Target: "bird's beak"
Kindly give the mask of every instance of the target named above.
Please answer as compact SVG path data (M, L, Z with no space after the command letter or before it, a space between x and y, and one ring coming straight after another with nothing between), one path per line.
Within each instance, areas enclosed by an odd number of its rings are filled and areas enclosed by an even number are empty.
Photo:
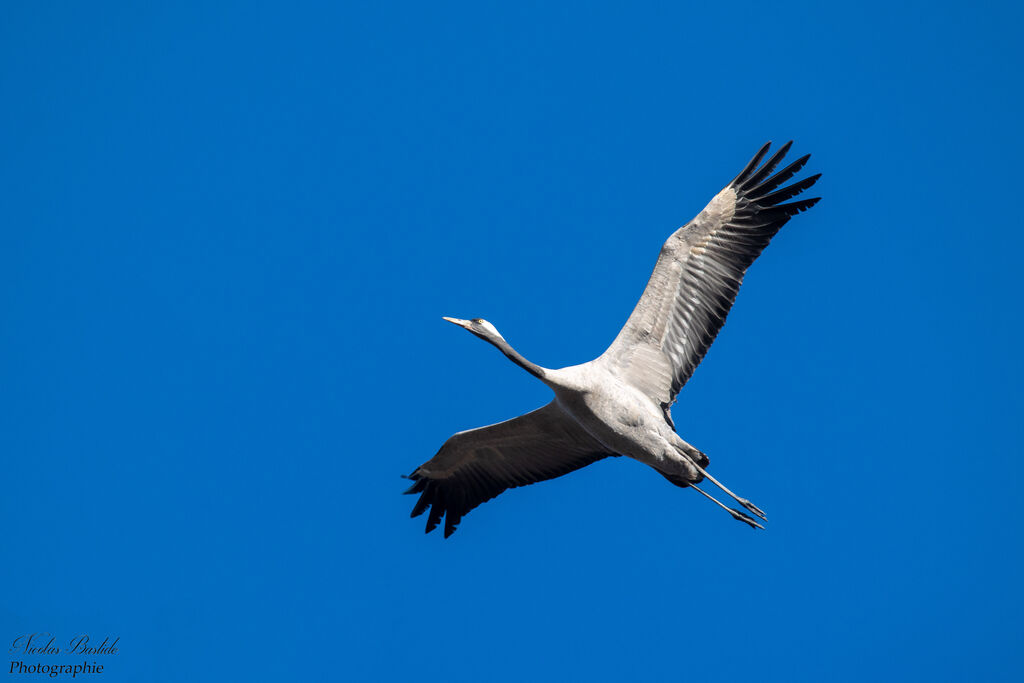
M460 326L466 328L470 325L469 321L455 318L447 317L443 317L443 319L449 322Z

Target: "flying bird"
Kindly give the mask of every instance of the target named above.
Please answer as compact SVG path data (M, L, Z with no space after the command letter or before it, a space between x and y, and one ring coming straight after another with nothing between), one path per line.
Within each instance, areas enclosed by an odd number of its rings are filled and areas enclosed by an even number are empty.
M488 320L445 318L498 348L505 356L551 388L556 396L545 406L507 421L457 433L446 441L436 455L407 476L415 483L404 493L420 495L411 513L415 517L429 510L426 526L428 534L444 520L444 537L452 535L465 513L509 489L561 476L607 457L627 456L649 465L677 487L691 487L727 511L733 518L756 528L764 528L755 518L767 521L763 510L734 493L707 472L709 457L677 435L671 413L672 405L719 332L734 301L746 271L776 233L793 216L814 206L820 197L785 203L812 186L820 174L781 187L803 168L811 155L805 155L773 174L792 144L783 145L760 166L772 143L765 144L732 182L716 195L697 216L666 239L642 297L617 337L599 358L583 364L557 369L544 368L519 355ZM729 507L696 485L706 478L753 516Z

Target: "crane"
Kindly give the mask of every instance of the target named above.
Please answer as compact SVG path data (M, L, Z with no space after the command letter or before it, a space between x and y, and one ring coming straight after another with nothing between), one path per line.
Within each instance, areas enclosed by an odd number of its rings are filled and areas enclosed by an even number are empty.
M543 368L518 354L491 323L483 319L443 318L497 347L509 359L552 389L555 399L539 409L500 423L453 434L434 456L406 477L414 482L405 494L420 494L410 516L415 517L429 510L426 526L427 534L444 521L444 538L451 536L466 513L506 490L558 477L607 457L626 456L650 466L676 486L692 488L727 511L735 519L762 530L766 515L756 505L734 493L708 473L709 457L677 435L670 410L678 394L697 367L723 325L749 266L789 218L814 206L820 197L787 202L815 184L820 173L782 187L807 164L810 155L803 156L773 174L793 143L786 143L761 164L770 149L771 142L764 144L747 165L696 217L673 233L662 246L655 268L639 301L617 337L601 356L584 364L557 369ZM750 514L728 506L698 486L705 478Z

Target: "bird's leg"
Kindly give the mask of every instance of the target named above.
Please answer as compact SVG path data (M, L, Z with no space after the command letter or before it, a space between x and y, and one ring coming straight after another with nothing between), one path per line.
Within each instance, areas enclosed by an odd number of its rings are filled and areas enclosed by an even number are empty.
M709 480L745 508L765 521L767 521L765 513L759 508L747 499L738 496L731 491L703 469L695 463L696 468Z
M746 523L753 528L765 529L762 525L738 510L728 507L706 492L694 485L690 483L690 487L697 491L724 509L735 519Z
M691 462L696 469L706 478L741 505L748 510L765 521L768 521L764 512L750 501L735 494L711 475L699 465L696 459L685 449L679 449ZM686 443L687 448L693 448L693 447Z

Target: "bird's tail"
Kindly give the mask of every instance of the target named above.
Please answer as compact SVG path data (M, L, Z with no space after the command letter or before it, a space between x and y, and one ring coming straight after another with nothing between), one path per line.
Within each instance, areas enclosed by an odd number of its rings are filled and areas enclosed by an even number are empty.
M686 488L692 484L700 483L705 477L701 474L697 473L695 479L682 474L670 474L658 470L659 473L671 483L682 488ZM708 456L697 449L693 449L694 452L688 454L692 457L700 467L706 469L710 461Z

